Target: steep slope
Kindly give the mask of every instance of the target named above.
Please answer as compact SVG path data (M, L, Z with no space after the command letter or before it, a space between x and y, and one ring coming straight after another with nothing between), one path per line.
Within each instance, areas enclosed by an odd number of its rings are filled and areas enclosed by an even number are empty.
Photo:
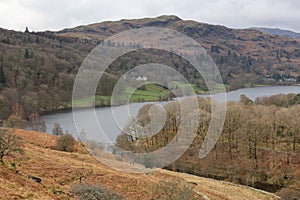
M271 194L245 187L224 182L220 182L208 179L204 179L194 176L176 173L163 170L151 170L150 172L137 174L120 172L111 169L98 162L95 158L85 152L83 148L76 144L77 152L70 153L53 150L52 148L55 143L55 136L31 131L17 130L16 132L22 139L23 143L23 147L25 151L23 155L15 155L6 159L6 165L0 165L0 199L77 199L70 191L71 186L79 183L79 177L82 177L83 182L97 183L105 186L130 199L152 199L153 195L153 187L162 181L172 182L180 180L184 184L197 185L194 189L201 199L277 199L277 197ZM28 175L33 175L42 178L42 184L37 183L32 180L27 178ZM129 163L123 163L123 168L130 167ZM239 195L233 194L231 193L238 191Z

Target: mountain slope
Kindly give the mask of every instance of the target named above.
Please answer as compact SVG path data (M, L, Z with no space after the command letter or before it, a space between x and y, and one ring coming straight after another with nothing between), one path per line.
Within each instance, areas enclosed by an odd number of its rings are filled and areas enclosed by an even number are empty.
M246 83L253 84L258 84L263 82L266 75L271 76L277 81L281 79L280 76L290 76L297 78L300 74L300 40L276 35L270 35L257 30L245 29L230 29L224 26L212 25L189 20L183 20L175 16L162 16L155 18L149 18L134 20L123 20L115 22L105 22L82 26L71 29L66 29L55 34L67 37L73 37L81 39L88 39L91 41L97 41L112 35L132 28L136 28L154 26L173 29L191 37L200 43L210 54L220 69L223 78L226 84L230 84L233 88L242 86Z
M259 31L270 34L277 35L285 36L291 38L300 38L300 33L292 32L294 31L280 29L276 28L269 28L257 27L253 27L249 29L251 29L259 30Z

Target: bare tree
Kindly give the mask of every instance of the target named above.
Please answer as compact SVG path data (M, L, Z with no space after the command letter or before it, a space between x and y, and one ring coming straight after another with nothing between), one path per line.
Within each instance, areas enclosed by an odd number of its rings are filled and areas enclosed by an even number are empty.
M19 152L19 153L23 152L22 148L21 147L21 143L19 137L17 137L12 129L0 129L0 163L3 163L3 157L7 156L14 152Z
M57 136L63 135L63 132L60 124L59 123L55 123L53 128L52 129L52 133Z
M16 128L22 128L24 124L24 120L19 116L15 115L10 115L8 119L6 121L6 125L7 127Z

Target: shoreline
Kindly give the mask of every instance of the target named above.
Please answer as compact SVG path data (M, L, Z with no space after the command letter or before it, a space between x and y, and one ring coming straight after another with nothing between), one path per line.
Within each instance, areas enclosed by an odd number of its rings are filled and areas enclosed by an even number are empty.
M99 108L112 107L111 104L107 104L103 105L91 105L74 107L74 108L72 106L49 110L42 111L41 110L40 115L48 115L58 113L63 113L71 111L74 109L83 109ZM295 86L296 87L300 87L300 84L288 84L290 85L285 84L282 84L278 85L255 85L251 87L245 87L234 90L229 90L225 92L227 93L232 92L244 89L253 88L275 87L287 87L291 86L291 87ZM121 106L130 104L135 103L148 103L165 102L170 101L175 98L179 98L177 97L175 97L171 99L152 101L132 101L127 103L115 105L113 107ZM214 92L210 93L208 92L204 92L202 93L197 93L197 95L211 95L221 93L219 92Z

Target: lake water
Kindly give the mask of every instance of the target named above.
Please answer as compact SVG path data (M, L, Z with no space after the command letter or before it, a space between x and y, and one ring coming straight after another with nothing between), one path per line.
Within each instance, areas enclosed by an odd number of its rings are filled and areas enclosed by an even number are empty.
M78 131L84 131L89 139L94 139L100 142L105 143L113 143L118 135L122 132L123 127L127 124L130 117L135 117L139 109L144 105L149 104L149 102L144 103L134 103L126 105L111 107L104 107L93 109L80 109L75 112L70 111L68 112L51 114L42 116L42 119L45 120L48 133L52 133L52 129L55 122L58 122L62 127L64 131L68 131L78 138ZM239 101L240 95L244 94L253 100L258 97L265 96L269 96L279 94L300 93L300 86L278 86L274 87L264 87L246 88L233 91L227 93L226 96L227 101ZM157 104L162 105L167 102L156 102ZM211 95L199 95L204 97L208 97ZM76 124L73 117L76 117ZM217 99L217 96L221 94L215 94Z

